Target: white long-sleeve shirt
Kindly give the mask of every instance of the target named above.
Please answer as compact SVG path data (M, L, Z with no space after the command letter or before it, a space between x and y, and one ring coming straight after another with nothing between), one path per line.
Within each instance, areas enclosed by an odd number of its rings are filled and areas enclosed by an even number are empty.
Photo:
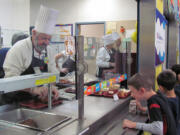
M163 122L161 121L156 121L152 123L141 123L137 122L136 125L136 129L137 129L150 132L156 135L163 135Z
M19 76L22 73L30 66L32 59L32 53L33 55L32 49L33 51L32 46L33 46L32 43L30 36L29 38L22 40L16 43L8 52L5 59L3 66L5 74L5 77ZM48 65L48 72L53 73L58 73L58 71L55 64L55 60L54 55L50 46L47 47Z
M103 47L99 49L97 53L96 60L96 65L101 68L106 68L110 67L110 61L109 63L110 57L110 56L105 47Z
M110 61L109 63L110 57L110 56L106 48L104 47L103 47L99 49L97 53L96 60L96 64L97 68L96 71L97 69L96 73L98 76L99 70L99 68L109 68L110 66ZM110 49L110 53L113 53L111 51Z

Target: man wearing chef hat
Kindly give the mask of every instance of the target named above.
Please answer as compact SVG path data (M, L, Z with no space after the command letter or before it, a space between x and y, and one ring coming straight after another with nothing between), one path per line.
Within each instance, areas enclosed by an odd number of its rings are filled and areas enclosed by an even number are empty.
M5 73L5 77L9 77L22 75L33 74L43 72L48 72L55 73L59 71L56 68L54 57L51 47L49 46L48 45L50 41L56 22L59 12L56 10L41 6L35 23L35 27L32 31L32 37L22 40L16 43L9 51L7 55L3 66ZM26 99L30 96L28 95L33 95L37 96L42 100L43 100L47 97L48 91L46 87L38 87L29 89L25 90L22 90L17 96L22 95L21 99ZM58 91L54 88L53 87L52 91L54 95L54 98L57 99L58 97ZM23 94L20 93L22 92Z

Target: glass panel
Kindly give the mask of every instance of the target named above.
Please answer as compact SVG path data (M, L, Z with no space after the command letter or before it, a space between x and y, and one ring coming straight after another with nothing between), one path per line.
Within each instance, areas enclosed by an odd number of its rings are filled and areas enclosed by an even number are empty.
M137 4L135 0L84 0L86 1L78 0L63 0L65 1L55 0L51 1L47 0L30 0L30 24L34 25L39 8L41 4L56 9L60 11L60 12L55 31L50 42L50 48L52 49L56 64L56 66L60 72L60 82L56 84L59 92L60 98L64 103L53 109L54 113L65 114L77 117L78 107L78 102L82 105L81 109L84 110L84 97L80 94L79 85L77 88L76 86L83 83L84 78L84 94L87 95L106 97L111 97L111 101L101 97L102 101L95 97L85 96L86 115L86 118L83 122L82 127L78 127L82 124L75 125L78 134L79 132L90 126L86 120L92 119L89 122L99 119L116 107L117 104L113 104L113 95L127 87L125 80L136 72L137 40L137 29L136 24L137 8ZM103 36L108 34L112 34L112 32L117 32L121 39L121 44L118 48L114 42L113 47L115 51L104 48L104 43ZM73 50L73 46L78 45L77 36L84 36L84 40L83 47L77 51L83 51L84 55L84 64L82 61L78 62L76 61L79 56L76 49L75 54L70 51L67 54L67 50ZM108 69L102 71L102 77L97 76L98 69L97 60L98 54L101 48L105 49L102 55L103 62L107 62L106 66L101 65L102 67ZM6 32L2 29L4 40L4 44L10 45L10 38L15 31ZM114 68L108 67L110 61L109 54L111 51L115 54L112 56L114 60L110 63L116 67ZM129 96L129 91L126 91L126 94L118 93L118 98L123 98ZM77 97L82 100L75 101ZM68 40L66 40L66 36L70 36ZM76 77L81 74L82 78ZM99 106L95 104L100 101ZM120 103L125 102L122 99ZM79 72L80 68L83 72ZM84 72L84 77L81 73ZM103 105L105 104L109 106L109 107ZM98 113L95 112L97 108ZM71 132L75 130L72 128ZM69 44L73 45L68 47ZM79 84L75 83L79 81ZM7 36L8 40L5 39ZM80 113L83 114L83 111Z
M1 47L11 47L12 45L12 38L15 33L21 33L28 34L28 31L17 30L11 29L6 29L2 28L1 30L1 34L2 40L1 38L2 42L1 40L2 44L2 46L0 46Z

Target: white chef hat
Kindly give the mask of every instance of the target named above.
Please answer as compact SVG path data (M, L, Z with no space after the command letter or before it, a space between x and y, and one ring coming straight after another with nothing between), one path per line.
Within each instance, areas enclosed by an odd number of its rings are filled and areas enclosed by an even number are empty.
M57 18L59 14L59 11L54 9L51 9L41 5L40 8L38 15L36 19L35 26L35 30L41 33L49 34L49 35L53 34L53 33L55 26Z
M120 38L119 34L117 32L113 32L112 34L113 38L115 41Z
M106 46L110 44L113 44L114 42L114 40L112 34L108 34L104 36L103 35L104 46Z

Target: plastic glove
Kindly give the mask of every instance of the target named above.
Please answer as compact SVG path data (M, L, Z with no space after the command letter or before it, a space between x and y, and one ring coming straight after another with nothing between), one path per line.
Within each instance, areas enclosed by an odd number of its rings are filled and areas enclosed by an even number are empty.
M110 66L113 67L115 67L115 63L111 63L110 61Z
M40 100L43 101L47 101L48 99L48 88L46 87L36 87L35 89L34 87L31 93L34 95L37 95ZM59 93L57 89L53 86L52 87L52 91L53 99L56 100L58 99L59 95Z
M118 48L121 44L121 38L119 38L118 40L117 38L116 45Z
M62 68L60 71L60 72L67 73L69 72L67 68Z

